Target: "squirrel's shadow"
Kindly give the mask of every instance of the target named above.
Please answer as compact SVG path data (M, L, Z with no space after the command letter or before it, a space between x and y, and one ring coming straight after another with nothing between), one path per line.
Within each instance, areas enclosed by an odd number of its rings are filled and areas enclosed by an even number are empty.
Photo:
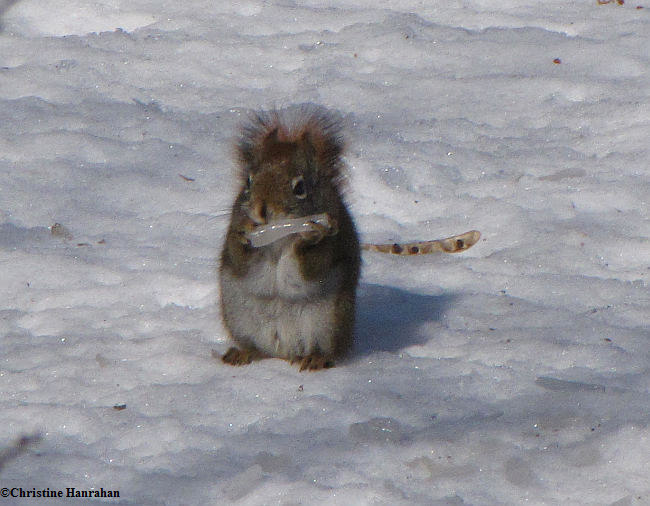
M355 336L355 354L363 355L377 351L386 351L393 352L414 344L421 344L427 341L429 337L425 333L416 331L422 323L439 321L446 310L457 296L450 294L436 296L419 294L388 286L369 284L360 284L357 294L357 306Z

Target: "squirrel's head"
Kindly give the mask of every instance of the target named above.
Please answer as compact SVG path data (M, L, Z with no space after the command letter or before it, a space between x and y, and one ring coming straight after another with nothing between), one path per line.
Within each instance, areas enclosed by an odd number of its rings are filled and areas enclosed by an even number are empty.
M244 211L256 224L265 224L279 218L296 217L325 212L336 214L341 201L340 190L342 179L342 163L340 157L343 147L339 134L340 130L338 123L327 113L321 109L302 109L257 114L251 123L245 127L238 145L238 151L241 168L242 186L238 200Z

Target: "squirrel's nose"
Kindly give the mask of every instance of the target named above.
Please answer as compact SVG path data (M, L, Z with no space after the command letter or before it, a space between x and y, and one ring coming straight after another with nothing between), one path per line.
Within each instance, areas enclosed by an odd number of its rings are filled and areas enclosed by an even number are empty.
M258 203L254 205L252 209L251 218L258 224L266 224L268 219L267 212L267 206L265 201Z

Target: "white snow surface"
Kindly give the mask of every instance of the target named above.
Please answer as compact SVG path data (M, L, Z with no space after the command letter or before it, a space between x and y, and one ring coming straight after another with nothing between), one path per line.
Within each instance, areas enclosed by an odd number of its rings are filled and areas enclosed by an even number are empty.
M138 505L223 504L250 505L631 505L650 504L650 99L650 2L528 1L243 0L235 2L148 0L1 0L0 5L0 417L0 487L30 490L119 490L120 499L103 499L110 504ZM250 110L314 102L339 112L345 124L350 182L347 199L364 241L403 241L440 238L478 228L482 241L463 254L409 257L365 253L359 293L355 353L334 369L306 374L282 360L268 360L235 369L214 358L229 346L219 315L216 265L236 187L232 143ZM72 504L70 499L8 498L2 504ZM38 435L41 440L11 452L19 437ZM96 499L77 499L74 504L97 504Z

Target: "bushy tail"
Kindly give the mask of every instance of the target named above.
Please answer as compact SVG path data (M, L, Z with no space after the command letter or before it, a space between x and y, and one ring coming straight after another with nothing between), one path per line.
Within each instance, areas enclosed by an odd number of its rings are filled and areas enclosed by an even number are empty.
M462 234L442 239L427 241L421 241L409 243L375 244L361 243L361 249L399 255L410 255L427 254L440 252L449 253L455 253L465 251L477 243L481 236L479 231L473 230Z

